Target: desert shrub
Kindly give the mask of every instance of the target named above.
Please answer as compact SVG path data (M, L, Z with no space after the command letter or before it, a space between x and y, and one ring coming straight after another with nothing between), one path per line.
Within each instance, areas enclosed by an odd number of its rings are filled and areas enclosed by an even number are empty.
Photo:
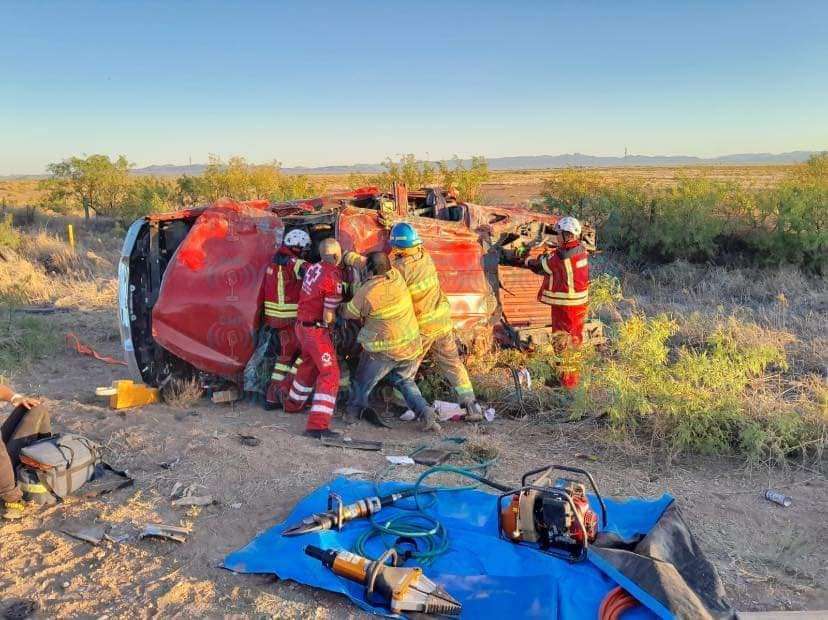
M26 371L34 360L44 357L52 353L59 344L59 339L54 329L50 329L49 321L37 317L21 315L7 309L0 314L0 375L10 378Z
M642 436L669 456L685 453L734 454L752 461L781 460L802 453L806 447L823 449L828 418L806 399L788 404L777 394L764 394L753 384L771 369L783 371L788 367L785 351L779 340L769 336L756 326L745 326L734 319L715 321L696 319L688 325L689 334L682 340L680 325L664 315L652 318L634 316L620 324L608 355L594 358L587 366L573 403L573 412L577 417L606 415L611 428L623 434ZM758 409L754 403L761 395L770 405ZM671 345L671 339L677 338L678 344Z
M9 213L5 213L0 221L0 247L8 248L12 250L16 250L20 247L21 239L19 232L13 227L13 216Z
M817 273L825 273L828 261L828 154L814 155L808 162L796 168L778 187L759 190L740 188L732 184L712 181L703 177L682 178L672 187L650 188L633 181L605 181L596 172L572 169L557 173L545 182L543 189L544 202L541 208L554 213L572 214L596 225L601 246L621 250L633 258L661 262L680 260L702 262L738 256L745 262L764 264L792 264Z
M178 192L183 202L211 202L223 197L239 200L266 199L274 201L289 200L319 194L322 188L309 177L302 175L286 175L281 172L281 164L276 161L266 164L258 165L250 164L242 157L231 157L226 163L216 156L211 156L207 167L201 176L182 176L177 182Z
M489 177L489 171L486 159L481 156L472 156L468 167L457 155L449 162L433 162L418 160L414 154L406 154L397 161L388 158L382 165L386 170L376 175L360 174L349 174L347 185L353 189L366 186L375 186L387 192L391 191L395 182L402 182L410 189L417 189L430 186L437 186L453 191L460 200L471 202L479 200L482 185Z
M118 213L120 219L127 222L149 214L167 212L176 210L179 205L177 187L175 183L166 179L151 177L139 177L130 184L128 193Z

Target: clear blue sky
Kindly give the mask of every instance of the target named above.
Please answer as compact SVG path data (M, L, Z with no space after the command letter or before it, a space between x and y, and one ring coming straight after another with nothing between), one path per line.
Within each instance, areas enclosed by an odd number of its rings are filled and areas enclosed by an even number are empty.
M204 162L209 154L246 156L253 161L279 160L288 165L376 162L406 151L433 158L479 154L490 156L563 153L622 154L626 144L631 153L713 155L737 152L780 151L828 148L828 1L803 2L674 1L536 2L509 1L245 2L0 1L0 174L43 172L46 163L80 153L126 154L135 164Z

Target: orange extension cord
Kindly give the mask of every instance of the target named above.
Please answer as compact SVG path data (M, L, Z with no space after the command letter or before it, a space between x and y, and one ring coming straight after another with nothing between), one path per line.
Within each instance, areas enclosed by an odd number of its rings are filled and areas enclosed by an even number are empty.
M610 591L601 603L598 616L600 620L618 620L623 612L640 605L640 603L628 593L619 586Z

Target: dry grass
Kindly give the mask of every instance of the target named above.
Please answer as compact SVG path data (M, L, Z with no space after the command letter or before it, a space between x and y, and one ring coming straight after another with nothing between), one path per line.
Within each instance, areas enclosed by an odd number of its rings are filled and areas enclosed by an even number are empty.
M189 378L187 379L173 379L165 386L162 392L162 397L167 404L178 409L188 409L193 407L203 396L203 390L199 381L195 378Z

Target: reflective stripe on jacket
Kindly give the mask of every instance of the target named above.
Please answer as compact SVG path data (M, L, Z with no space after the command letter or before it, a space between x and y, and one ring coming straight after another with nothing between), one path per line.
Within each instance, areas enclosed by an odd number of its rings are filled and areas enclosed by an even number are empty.
M365 322L359 333L358 340L365 350L371 352L381 352L397 360L405 360L417 357L421 354L420 334L410 295L401 274L393 268L383 275L372 277L357 289L351 301L344 306L343 317L350 319L360 319Z
M420 247L416 253L412 254L391 253L393 267L399 271L408 287L420 331L423 337L433 338L451 332L453 325L451 319L450 305L441 288L436 268L430 256Z
M266 322L273 327L280 327L293 322L297 315L298 303L304 272L307 265L305 261L294 256L291 251L284 247L279 249L274 260L268 267L266 271L264 285L264 314Z
M540 256L537 262L537 270L544 275L543 284L538 294L538 300L542 303L554 306L584 306L588 304L589 275L588 253L579 242L574 241L553 253Z

